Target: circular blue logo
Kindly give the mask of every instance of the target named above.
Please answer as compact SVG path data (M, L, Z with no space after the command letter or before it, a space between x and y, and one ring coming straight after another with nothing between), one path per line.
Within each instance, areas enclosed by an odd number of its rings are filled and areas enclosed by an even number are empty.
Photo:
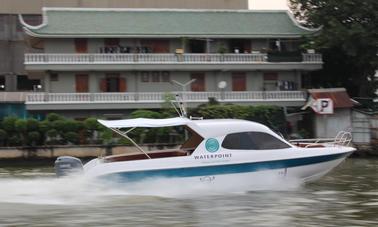
M213 138L209 138L209 140L208 138L205 144L206 148L206 150L209 152L214 152L218 151L219 147L219 144L217 140Z

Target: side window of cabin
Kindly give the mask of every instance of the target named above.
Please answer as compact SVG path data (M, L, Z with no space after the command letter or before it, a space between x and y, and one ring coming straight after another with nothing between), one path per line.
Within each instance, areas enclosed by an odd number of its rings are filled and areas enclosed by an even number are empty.
M269 134L261 132L243 132L237 133L228 134L225 138L222 143L222 147L227 149L236 150L261 150L276 149L280 149L289 148L290 146L273 136Z

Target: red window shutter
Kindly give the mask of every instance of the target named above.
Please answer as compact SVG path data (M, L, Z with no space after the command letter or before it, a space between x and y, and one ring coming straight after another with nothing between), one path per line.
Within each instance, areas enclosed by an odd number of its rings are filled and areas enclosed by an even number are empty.
M246 77L245 73L233 73L232 78L232 90L235 91L246 91Z
M100 91L102 92L106 92L107 90L107 84L106 79L101 79L100 84Z
M191 85L191 90L194 91L205 91L205 82L204 73L195 73L191 75L191 79L195 79L195 80Z
M274 72L270 72L268 73L264 73L263 76L264 80L277 80L278 78L278 73Z
M126 92L127 90L127 86L126 79L124 78L119 78L119 92Z
M167 40L157 40L153 42L153 52L156 53L169 53L169 41Z
M105 46L118 46L120 42L119 38L106 38L104 41Z
M75 47L76 53L86 53L88 52L88 48L87 39L85 38L75 38L74 41L75 43Z
M89 79L87 74L76 74L76 92L87 92L89 91L88 80Z

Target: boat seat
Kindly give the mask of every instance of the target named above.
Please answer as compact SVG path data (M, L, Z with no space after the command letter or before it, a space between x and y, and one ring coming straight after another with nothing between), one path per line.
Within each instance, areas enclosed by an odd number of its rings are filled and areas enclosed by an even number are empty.
M165 150L159 151L147 152L147 153L151 158L152 159L161 158L178 157L183 156L187 156L187 152L183 150L173 149L171 150ZM129 161L138 160L149 159L146 155L142 153L137 153L139 154L128 154L109 156L104 158L104 161L107 162Z

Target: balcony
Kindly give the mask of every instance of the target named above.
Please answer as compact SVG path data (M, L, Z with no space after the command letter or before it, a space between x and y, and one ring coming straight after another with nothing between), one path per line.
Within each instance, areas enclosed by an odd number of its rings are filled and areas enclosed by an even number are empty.
M67 109L124 109L147 108L161 108L161 104L165 102L168 93L160 92L141 92L137 93L128 92L124 93L37 93L29 94L26 98L27 109L31 110L58 109L62 110ZM208 98L214 98L221 103L254 104L267 104L287 106L299 106L303 105L306 99L306 92L302 91L247 91L243 92L178 92L170 93L181 96L188 106L196 106L200 104L208 102Z
M27 96L33 92L0 92L0 103L24 103L26 99Z
M268 55L263 53L245 54L189 54L175 54L171 53L163 54L121 54L117 53L111 54L60 54L30 53L25 55L25 64L27 70L58 70L62 71L77 70L170 70L189 70L193 69L206 70L229 70L236 69L240 70L275 69L287 70L290 69L296 69L311 70L320 69L323 62L321 54L303 54L293 62L289 57L286 62L284 58L280 63L269 61Z

